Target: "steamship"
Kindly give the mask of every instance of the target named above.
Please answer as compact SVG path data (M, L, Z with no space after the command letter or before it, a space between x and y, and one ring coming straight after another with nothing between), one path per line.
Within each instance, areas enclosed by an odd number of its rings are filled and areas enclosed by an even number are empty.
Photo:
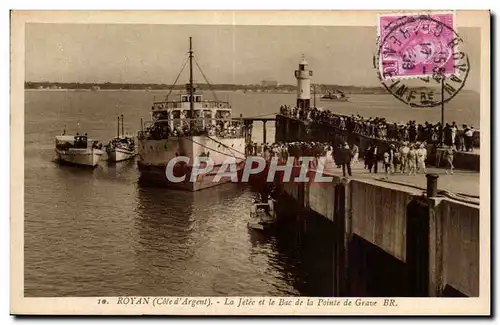
M227 176L219 179L215 177L221 167L230 171L227 165L223 165L224 162L235 162L238 172L242 170L245 160L245 138L241 119L232 119L232 110L230 102L218 100L214 92L214 100L207 100L203 97L203 93L196 88L193 81L193 60L196 63L206 83L210 85L203 72L195 59L190 36L189 41L189 81L186 85L186 90L177 94L177 99L169 101L169 96L175 85L173 85L166 97L165 101L153 102L151 109L150 121L141 124L141 129L138 133L138 165L140 173L140 183L158 185L180 190L196 191L236 180ZM196 157L209 157L213 163L213 170L200 175L192 174L193 166L196 162ZM167 166L172 167L174 177L184 179L178 183L171 177L167 177ZM187 157L187 161L174 160L174 164L169 164L175 157ZM178 75L180 76L185 66Z

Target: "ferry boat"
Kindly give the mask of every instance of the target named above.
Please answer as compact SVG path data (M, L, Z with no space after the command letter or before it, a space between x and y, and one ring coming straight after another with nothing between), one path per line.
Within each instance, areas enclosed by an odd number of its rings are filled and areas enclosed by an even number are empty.
M108 157L108 161L113 162L118 162L127 160L135 157L136 153L135 142L133 137L124 134L123 119L123 115L121 115L121 135L120 132L120 117L118 117L117 136L110 141L106 148L106 150Z
M214 92L214 100L207 100L203 98L203 93L197 90L193 82L193 58L192 39L189 38L189 81L186 85L186 91L178 93L176 100L168 101L169 93L165 101L154 102L151 109L151 120L143 124L138 134L138 166L140 173L140 183L166 186L175 189L190 191L196 191L233 181L230 177L224 177L219 180L214 178L221 167L228 168L222 163L232 160L236 166L238 172L242 170L245 160L245 139L243 131L243 124L241 120L232 118L232 108L230 102L218 100ZM210 172L194 177L191 183L191 176L196 157L209 157L213 162L213 168ZM189 162L177 162L173 167L174 177L184 177L183 182L173 182L166 176L166 170L169 162L179 156L187 157ZM208 85L204 73L199 69Z
M81 136L78 132L75 136L63 134L55 137L55 150L58 162L89 167L96 167L101 159L103 154L102 145L99 141L88 138L87 134Z
M330 91L328 93L321 97L320 101L333 101L346 102L348 101L348 97L342 92L338 90L337 89L337 93L332 93L334 92Z

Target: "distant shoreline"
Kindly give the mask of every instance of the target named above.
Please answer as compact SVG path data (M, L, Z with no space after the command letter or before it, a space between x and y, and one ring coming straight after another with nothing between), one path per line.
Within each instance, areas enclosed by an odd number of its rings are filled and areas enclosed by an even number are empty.
M98 89L94 90L90 89L74 89L62 88L58 89L42 88L41 89L35 88L25 88L25 91L46 92L140 92L167 93L170 89ZM234 90L220 89L212 89L203 91L212 91L232 93L234 92L238 93L257 94L282 94L295 95L297 91L264 90L266 91L245 90L238 89ZM391 95L384 88L383 91L344 91L345 94L352 95ZM480 94L472 90L462 90L461 93L473 93L478 95ZM182 89L173 89L174 93L178 93ZM317 93L316 96L320 96L325 95L322 93ZM311 93L311 98L313 95Z
M25 82L25 90L46 90L55 91L59 90L74 91L168 91L172 90L179 91L185 90L185 85L175 85L175 86L163 84L132 84L110 83L83 83L35 82ZM207 91L221 91L247 93L270 93L295 94L298 86L285 84L269 86L264 86L256 84L248 85L226 84L215 84L211 85L205 84L198 84L195 86L198 90ZM324 94L330 91L337 92L342 92L346 94L387 94L387 90L383 87L371 87L322 84L317 84L313 86L317 95ZM417 92L424 91L431 91L439 92L440 88L424 87L416 87L411 89ZM471 90L461 90L465 92L475 92Z

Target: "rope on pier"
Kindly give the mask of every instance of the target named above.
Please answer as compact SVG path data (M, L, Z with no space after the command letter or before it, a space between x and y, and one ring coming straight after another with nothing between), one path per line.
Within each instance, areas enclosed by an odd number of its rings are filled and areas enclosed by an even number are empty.
M476 196L468 194L459 193L455 193L445 190L439 190L438 193L439 194L446 197L459 201L471 204L479 205L479 196ZM397 185L405 186L421 190L425 193L426 193L426 189L415 185L402 182L395 181L382 178L375 178L376 180Z

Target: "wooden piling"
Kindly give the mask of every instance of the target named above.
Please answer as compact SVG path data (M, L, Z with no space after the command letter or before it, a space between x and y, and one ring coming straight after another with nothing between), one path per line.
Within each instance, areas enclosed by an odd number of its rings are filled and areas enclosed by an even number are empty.
M266 126L266 122L264 119L263 124L263 143L266 144L267 142L267 133Z

